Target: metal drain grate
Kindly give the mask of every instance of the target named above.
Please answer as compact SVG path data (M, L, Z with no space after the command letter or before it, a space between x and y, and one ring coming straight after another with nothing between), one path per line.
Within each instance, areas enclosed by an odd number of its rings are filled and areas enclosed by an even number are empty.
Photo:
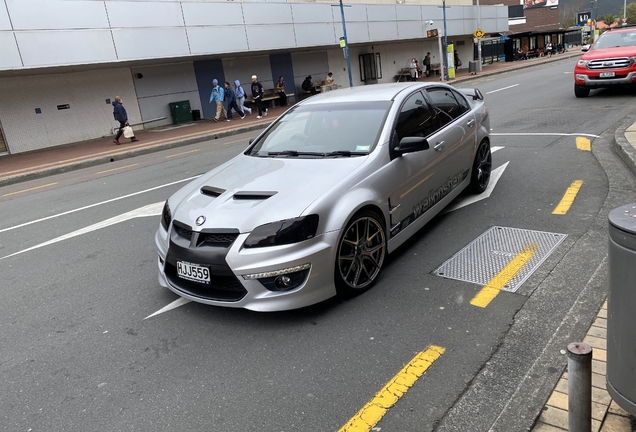
M536 252L523 268L503 287L505 291L515 292L531 275L568 235L562 234L502 227L495 226L491 228L461 250L435 270L433 274L441 277L473 283L481 285L485 285L495 276L518 254L527 246L535 243L538 247Z

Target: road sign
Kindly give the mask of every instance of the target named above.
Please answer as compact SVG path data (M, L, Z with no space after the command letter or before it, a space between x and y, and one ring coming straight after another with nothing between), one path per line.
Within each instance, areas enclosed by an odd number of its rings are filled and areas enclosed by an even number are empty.
M473 35L476 39L480 39L484 37L485 34L484 33L480 28L478 28Z

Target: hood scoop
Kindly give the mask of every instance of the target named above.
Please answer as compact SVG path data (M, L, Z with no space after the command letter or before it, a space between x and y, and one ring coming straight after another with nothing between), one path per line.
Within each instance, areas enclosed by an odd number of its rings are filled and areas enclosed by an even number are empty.
M257 200L262 201L274 196L278 192L272 191L242 191L234 194L233 199L236 200Z
M210 186L202 186L200 190L201 193L208 196L215 197L215 198L219 196L226 191L223 189L218 188Z

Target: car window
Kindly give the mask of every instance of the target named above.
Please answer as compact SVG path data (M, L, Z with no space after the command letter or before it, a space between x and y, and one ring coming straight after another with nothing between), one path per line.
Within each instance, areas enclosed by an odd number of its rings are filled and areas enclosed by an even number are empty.
M441 111L440 119L443 125L449 123L463 114L468 110L468 107L460 105L456 97L451 89L443 88L434 88L426 89L433 105Z
M391 103L383 102L314 104L303 105L291 110L273 124L271 128L251 147L247 150L246 154L257 156L265 156L278 152L298 152L324 154L336 152L368 153L373 150L381 129L385 122L386 116Z
M592 50L616 47L620 47L631 46L636 45L636 32L632 31L632 32L621 31L611 32L612 31L604 33L600 36L596 42L592 47Z
M409 97L405 102L402 107L397 120L396 130L399 140L405 137L427 137L439 129L439 123L434 112L425 99L422 93L418 91Z
M470 111L470 105L465 96L461 93L455 90L451 90L456 99L460 106L461 113L460 115L466 112Z

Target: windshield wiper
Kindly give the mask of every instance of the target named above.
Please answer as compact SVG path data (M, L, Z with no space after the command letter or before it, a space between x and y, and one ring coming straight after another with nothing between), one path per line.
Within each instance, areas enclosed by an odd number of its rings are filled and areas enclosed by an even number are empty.
M326 153L316 152L305 152L293 150L284 150L286 151L274 152L267 152L267 156L271 157L274 156L274 157L279 156L291 156L295 157L300 156L315 156L324 157Z
M367 152L354 152L346 150L338 150L340 151L335 151L327 153L326 155L327 157L340 156L348 157L353 156L357 156L366 155L369 153Z

